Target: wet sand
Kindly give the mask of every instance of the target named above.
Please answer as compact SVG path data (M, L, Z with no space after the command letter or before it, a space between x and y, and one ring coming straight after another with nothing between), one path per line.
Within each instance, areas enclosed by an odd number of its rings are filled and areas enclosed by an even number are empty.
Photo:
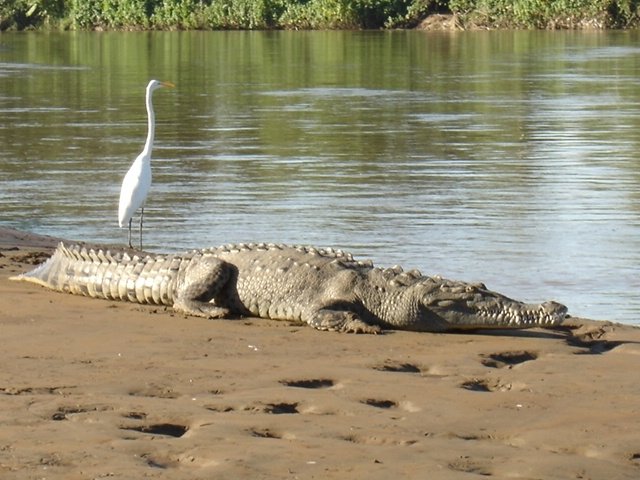
M640 328L573 318L571 329L451 334L392 332L377 336L319 332L308 327L260 319L208 320L177 315L167 308L98 300L53 292L33 284L7 281L9 276L32 268L51 252L56 240L0 228L0 365L0 479L83 479L106 478L212 479L265 478L469 479L483 477L530 479L640 479Z

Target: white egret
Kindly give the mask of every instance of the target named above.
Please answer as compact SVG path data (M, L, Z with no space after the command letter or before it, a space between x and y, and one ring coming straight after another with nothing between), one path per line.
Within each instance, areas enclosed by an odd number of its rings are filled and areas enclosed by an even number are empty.
M155 129L155 118L152 100L152 95L155 90L162 87L174 87L174 83L151 80L146 88L146 106L148 117L148 133L144 148L135 160L126 174L123 180L120 197L118 219L121 228L128 224L129 232L128 241L129 247L133 249L131 241L131 227L133 214L141 207L140 222L140 249L142 249L142 231L144 207L145 201L152 182L151 163L151 158Z

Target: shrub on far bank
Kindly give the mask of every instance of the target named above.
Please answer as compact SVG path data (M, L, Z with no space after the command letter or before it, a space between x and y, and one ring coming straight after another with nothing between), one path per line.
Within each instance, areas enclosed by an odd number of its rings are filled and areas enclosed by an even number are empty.
M3 0L0 4L0 30L47 29L108 30L187 29L357 29L412 28L431 13L446 13L456 16L456 24L464 28L517 28L540 29L575 28L630 28L638 25L640 16L640 0L368 0Z
M637 26L640 12L640 2L636 0L479 0L448 0L448 7L462 18L464 25L468 28L484 27L489 28L559 29L575 29L594 28L598 29L615 28L625 28Z

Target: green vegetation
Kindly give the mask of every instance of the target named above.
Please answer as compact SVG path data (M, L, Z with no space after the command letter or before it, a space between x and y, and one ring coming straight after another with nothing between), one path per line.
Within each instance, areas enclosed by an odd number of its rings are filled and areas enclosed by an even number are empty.
M624 28L637 27L640 14L640 1L636 0L449 0L448 7L464 19L464 24L468 27L547 29L606 28Z
M640 17L640 0L0 0L0 30L45 29L106 30L173 29L353 29L412 28L431 13L443 13L455 15L457 24L463 28L532 28L543 29L566 28L629 28L638 26Z

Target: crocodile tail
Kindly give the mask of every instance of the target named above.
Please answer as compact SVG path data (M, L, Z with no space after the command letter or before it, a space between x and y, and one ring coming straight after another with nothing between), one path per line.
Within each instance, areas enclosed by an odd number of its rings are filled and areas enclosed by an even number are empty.
M124 300L139 303L172 304L172 291L171 275L166 274L162 275L157 270L166 260L161 257L153 258L149 257L141 258L137 256L131 257L125 253L113 254L109 251L87 249L78 245L67 246L60 243L51 258L31 271L11 278L13 280L32 282L54 290L110 300Z
M61 241L53 254L49 259L32 270L18 275L9 277L9 280L16 281L24 281L38 284L45 287L57 290L59 272L64 271L64 267L68 266L67 255L68 250Z

